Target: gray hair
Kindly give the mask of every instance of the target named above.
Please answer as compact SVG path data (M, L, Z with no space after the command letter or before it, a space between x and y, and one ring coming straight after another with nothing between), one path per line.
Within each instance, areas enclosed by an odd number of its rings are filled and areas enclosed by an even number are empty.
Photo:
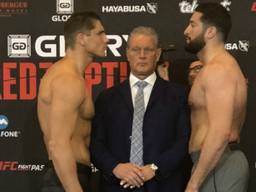
M156 46L159 47L159 38L157 33L155 29L151 27L143 26L139 26L135 28L131 31L131 32L128 38L127 44L127 48L129 48L130 42L130 40L134 34L135 35L141 34L143 35L152 36L155 40Z

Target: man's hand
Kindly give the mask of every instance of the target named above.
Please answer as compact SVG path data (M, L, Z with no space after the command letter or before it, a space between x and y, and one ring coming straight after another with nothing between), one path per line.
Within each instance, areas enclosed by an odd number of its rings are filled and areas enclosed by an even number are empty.
M120 163L113 169L113 173L117 178L121 179L120 185L121 185L125 188L129 187L132 188L135 186L137 187L141 187L144 183L144 177L142 171L140 167L131 163Z
M155 171L151 169L153 168L150 167L150 165L146 165L142 167L141 168L144 178L144 182L145 182L152 179L155 175Z

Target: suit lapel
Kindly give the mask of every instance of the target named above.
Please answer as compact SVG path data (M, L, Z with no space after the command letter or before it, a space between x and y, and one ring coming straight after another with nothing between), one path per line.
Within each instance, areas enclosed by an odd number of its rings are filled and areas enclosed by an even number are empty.
M126 104L130 112L133 113L133 107L132 100L131 91L129 83L129 80L128 79L126 80L122 83L120 85L120 92L122 96L123 97Z
M122 110L126 110L128 109L130 115L131 116L127 117L128 121L126 125L128 128L129 129L124 129L124 135L126 135L128 139L126 139L126 142L127 146L125 150L128 150L126 151L127 157L127 159L129 159L130 153L130 148L131 142L130 138L132 133L132 129L133 113L133 106L131 92L129 81L129 79L127 79L122 83L120 84L119 91L121 95L121 96L127 107L127 109L120 109Z
M146 111L146 113L149 111L154 104L160 97L163 93L163 89L164 91L163 86L164 88L163 80L161 80L158 76L152 90L149 101Z

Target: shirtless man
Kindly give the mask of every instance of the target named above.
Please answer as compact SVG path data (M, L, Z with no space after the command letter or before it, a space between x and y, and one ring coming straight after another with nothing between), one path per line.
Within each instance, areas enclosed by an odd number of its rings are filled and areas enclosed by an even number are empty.
M248 163L243 153L238 150L232 150L229 143L239 142L239 136L245 117L246 110L247 90L246 80L243 75L237 62L224 48L224 42L227 37L231 27L231 19L228 12L220 5L216 3L202 3L196 8L184 33L186 37L186 50L196 54L204 66L199 73L193 84L189 97L189 102L191 106L191 114L192 132L189 145L190 152L194 165L191 177L186 188L186 192L243 192L247 191L248 169Z
M64 191L69 192L90 192L88 184L88 178L90 171L90 157L88 147L90 141L91 120L94 115L94 109L92 100L85 88L84 72L86 68L92 61L94 56L105 56L107 41L106 35L99 16L92 12L74 13L65 24L64 31L66 50L66 56L58 61L46 72L41 81L38 98L38 114L40 123L48 153L50 162L48 163L46 173L44 177L43 192L60 192Z

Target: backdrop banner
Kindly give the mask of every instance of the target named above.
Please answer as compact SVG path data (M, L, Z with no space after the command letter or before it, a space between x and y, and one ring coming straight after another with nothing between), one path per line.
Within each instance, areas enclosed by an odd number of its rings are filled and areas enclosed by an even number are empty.
M94 100L102 90L122 82L130 74L125 52L128 35L132 28L140 25L154 27L160 35L161 47L166 48L175 45L176 51L166 51L162 59L170 62L170 80L187 86L187 71L189 63L196 58L183 50L185 41L183 32L188 23L191 14L200 1L194 0L88 0L45 0L41 1L31 0L0 0L0 7L0 138L0 192L39 192L47 156L37 118L36 103L39 83L42 76L51 65L65 55L65 42L63 34L63 26L72 13L88 10L97 12L102 18L109 41L106 58L97 58L88 67L85 72L86 89L90 92ZM249 160L250 168L250 175L249 192L256 192L256 151L256 139L255 119L256 109L256 51L255 47L256 39L256 0L214 0L226 8L232 16L233 26L228 40L225 45L226 49L237 59L243 72L248 80L249 89L247 118L241 134L241 147ZM93 179L94 191L98 192L99 172L93 172Z

